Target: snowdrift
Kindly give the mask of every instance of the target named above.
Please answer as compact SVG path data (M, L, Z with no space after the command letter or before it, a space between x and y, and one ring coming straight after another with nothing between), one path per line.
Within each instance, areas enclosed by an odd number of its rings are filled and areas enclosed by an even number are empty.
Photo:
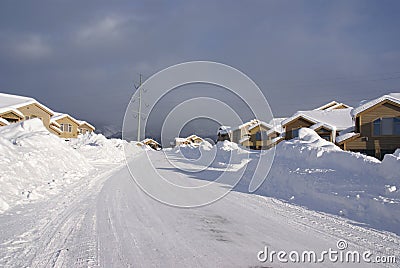
M120 163L125 160L125 155L124 150L126 151L128 158L131 154L131 156L140 151L142 151L142 147L136 146L134 142L128 142L124 140L118 139L109 139L101 134L89 133L84 135L80 135L77 139L71 139L68 144L92 162L99 164Z
M12 206L31 200L40 199L44 198L48 195L57 193L64 186L82 178L90 172L93 168L91 164L80 154L73 149L63 140L48 132L39 119L32 119L0 128L0 213Z
M382 162L381 168L381 172L386 178L390 179L399 184L400 180L400 149L398 149L393 153L395 154L386 154Z
M276 148L274 162L265 181L255 193L260 195L273 197L314 210L348 218L356 224L369 226L376 229L389 231L400 234L400 150L396 151L393 155L386 155L382 162L375 158L352 152L344 151L332 143L323 139L313 130L305 128L299 131L299 138L282 142ZM244 149L231 141L218 142L215 146L208 145L203 148L197 148L189 146L181 146L174 149L175 154L180 152L186 157L196 159L200 156L215 153L214 160L208 169L233 172L245 167L243 178L233 190L248 193L249 185L258 164L264 166L268 163L261 163L260 152ZM206 178L199 173L199 178L213 180L217 177L208 172ZM230 162L234 168L228 169L223 169Z
M187 145L183 144L172 149L173 153L180 156L179 160L187 164L191 164L208 167L214 170L225 171L236 171L246 165L250 160L249 155L249 151L240 147L235 143L227 141L218 142L215 146L206 141L203 141L202 143L194 145L190 144ZM166 152L171 151L171 149L165 149Z
M282 199L311 209L345 217L380 230L387 230L400 234L400 195L399 186L400 182L399 173L400 169L399 150L393 155L386 156L382 163L377 159L356 153L344 151L333 144L322 139L312 129L300 129L299 138L278 144L274 161L271 170L262 186L258 189L257 193Z

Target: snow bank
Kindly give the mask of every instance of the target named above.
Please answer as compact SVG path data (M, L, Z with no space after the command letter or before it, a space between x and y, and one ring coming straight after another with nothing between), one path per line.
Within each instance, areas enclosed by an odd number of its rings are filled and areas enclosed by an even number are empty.
M128 157L136 152L143 150L133 142L129 143L127 141L119 139L109 139L104 136L105 135L92 133L87 133L87 134L78 136L78 139L72 139L69 141L69 145L83 155L90 161L100 164L105 163L120 163L125 160L125 156L124 149L127 151Z
M172 153L182 162L186 164L201 166L204 168L209 168L215 171L236 171L245 166L250 160L248 150L242 148L235 143L225 140L226 141L221 141L214 145L206 141L204 141L199 144L194 145L190 144L185 145L183 144L171 149L164 149L165 152ZM190 168L185 169L189 170Z
M203 152L211 151L213 147L213 145L206 141L204 141L199 144L181 144L177 146L173 149L174 153L181 153L185 158L190 159L199 159L201 156Z
M381 168L381 172L385 177L398 183L400 182L400 149L398 149L392 154L386 154L382 162Z
M355 174L363 174L367 176L375 173L381 162L373 157L363 155L359 153L349 152L341 150L338 146L321 138L315 131L308 128L303 128L299 130L299 137L295 139L278 144L276 154L277 158L291 159L295 165L309 168L320 167L338 170L344 169Z
M394 180L399 173L399 149L394 155L385 157L382 163L374 158L351 152L343 151L335 145L320 138L312 129L300 129L299 138L282 142L276 146L276 153L273 165L267 179L258 190L258 194L270 196L285 200L311 209L341 216L351 219L378 229L391 231L400 234L400 181L398 177ZM245 190L242 184L240 190Z
M39 119L32 119L0 128L0 212L4 211L10 207L31 200L42 199L51 194L58 193L64 186L82 178L92 170L92 165L80 154L74 150L63 140L48 132Z

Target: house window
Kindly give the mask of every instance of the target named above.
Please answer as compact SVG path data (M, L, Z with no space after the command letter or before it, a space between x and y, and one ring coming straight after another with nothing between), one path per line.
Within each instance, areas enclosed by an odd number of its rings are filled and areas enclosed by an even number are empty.
M258 131L260 132L256 132L255 137L256 135L256 141L261 141L266 139L267 137L267 135L265 131L260 131L262 132Z
M400 135L400 118L379 118L374 121L373 122L373 132L374 136L381 136L396 135Z
M66 132L72 132L72 125L70 124L60 124L61 128L60 126L61 131Z
M25 120L34 119L35 118L39 118L42 122L43 120L43 118L42 117L38 117L35 115L31 115L29 116L25 116Z
M356 117L355 122L355 131L356 133L360 133L360 117Z
M394 118L394 127L393 125L394 130L394 134L396 135L400 135L400 119L399 117L395 117L397 118Z
M299 136L299 129L292 129L292 138L295 138Z
M374 121L373 122L373 130L374 136L380 136L381 134L381 119L379 119L381 118L377 119Z

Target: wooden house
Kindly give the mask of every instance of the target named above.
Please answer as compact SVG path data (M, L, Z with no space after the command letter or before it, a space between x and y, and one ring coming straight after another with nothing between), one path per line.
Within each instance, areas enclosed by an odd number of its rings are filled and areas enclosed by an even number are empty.
M282 121L282 126L285 132L284 135L286 140L289 140L298 136L298 130L301 128L309 128L315 131L323 138L334 143L337 135L342 131L347 129L353 125L352 121L351 112L352 108L344 104L333 101L325 105L312 110L304 111L298 111L292 116Z
M352 110L351 115L355 124L336 138L336 142L342 149L359 152L376 157L381 160L386 153L392 153L398 148L400 148L400 93L391 93L369 101Z
M3 93L0 93L0 116L3 125L18 122L22 120L26 120L35 118L39 118L43 123L46 128L51 131L50 124L50 118L55 114L52 110L32 98Z
M80 120L75 120L79 123L78 130L79 134L86 134L91 133L95 131L95 127L91 124L86 121Z
M78 127L79 129L80 123L76 119L69 115L64 113L55 113L51 118L50 123L51 121L51 128L55 134L64 139L77 138L77 137L79 133Z

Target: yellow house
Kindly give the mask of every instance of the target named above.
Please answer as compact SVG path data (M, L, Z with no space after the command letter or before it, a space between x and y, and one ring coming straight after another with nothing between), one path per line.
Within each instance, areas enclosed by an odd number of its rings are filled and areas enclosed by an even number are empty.
M186 138L190 143L195 144L199 144L203 142L204 140L200 137L196 135L193 134Z
M44 125L47 129L51 131L50 124L50 118L55 114L52 110L36 101L36 100L32 98L26 97L3 93L0 93L0 116L2 119L2 125L7 125L6 122L11 123L17 122L23 120L37 118L41 119Z
M56 113L52 116L50 121L51 125L52 132L62 138L68 139L71 138L77 138L79 131L78 129L80 125L80 123L70 115L62 113Z
M78 132L81 134L85 134L94 132L95 131L95 127L86 121L80 120L76 120L79 124L78 128Z
M177 138L174 139L174 144L175 146L186 145L190 143L186 138L175 137Z
M265 149L269 149L277 144L284 139L281 135L282 131L281 122L287 118L274 118L268 123L260 121L256 124L251 126L248 130L250 134L250 140L251 144L250 148L256 150Z
M9 122L6 120L0 117L0 126L5 126L9 125Z
M349 130L337 137L336 140L337 144L343 149L362 153L382 159L385 154L392 153L398 148L400 148L400 93L390 93L365 103L352 110L351 114L353 118L354 124Z
M253 119L245 123L230 131L230 139L231 141L243 146L249 148L253 146L252 142L250 141L251 135L249 131L249 128L261 122L257 119Z
M150 147L154 150L161 150L162 148L162 147L158 142L153 139L149 138L147 138L142 141L141 142L141 143Z
M6 107L2 108L0 108L0 117L1 121L0 126L8 125L11 123L19 122L20 121L24 119L24 115L18 110L14 108Z
M351 108L351 107L343 103L340 103L334 100L330 102L314 109L315 110L328 110L326 111L337 109L342 109Z

